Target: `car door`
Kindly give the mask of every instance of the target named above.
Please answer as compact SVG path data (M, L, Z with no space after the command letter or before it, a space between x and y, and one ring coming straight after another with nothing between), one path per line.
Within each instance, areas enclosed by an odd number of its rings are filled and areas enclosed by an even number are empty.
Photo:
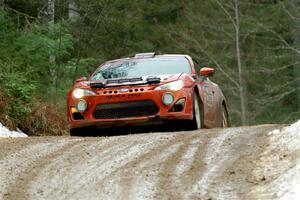
M218 95L218 89L217 85L212 82L208 77L203 77L202 80L201 86L203 93L204 118L204 122L206 126L211 127L215 126L217 119L217 115L216 115L218 107L218 99L217 101Z

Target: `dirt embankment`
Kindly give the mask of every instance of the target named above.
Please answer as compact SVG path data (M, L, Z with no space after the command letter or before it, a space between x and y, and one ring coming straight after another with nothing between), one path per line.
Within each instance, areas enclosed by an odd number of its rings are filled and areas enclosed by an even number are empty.
M90 138L52 137L0 139L0 199L202 199L275 199L284 198L298 183L290 180L295 174L295 170L299 175L298 162L300 153L298 144L291 145L296 139L300 142L300 138L295 134L290 137L283 127L278 125L263 125L261 126L224 129L216 129L187 132L159 133L153 133L122 136ZM294 130L300 132L299 128Z

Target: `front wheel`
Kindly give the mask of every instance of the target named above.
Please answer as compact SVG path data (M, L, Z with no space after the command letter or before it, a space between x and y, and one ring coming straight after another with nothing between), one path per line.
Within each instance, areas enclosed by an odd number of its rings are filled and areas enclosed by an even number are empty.
M203 119L202 110L200 102L200 100L199 96L195 93L194 92L193 99L193 120L189 123L187 128L190 130L195 130L203 128Z
M228 118L228 114L226 109L224 105L222 105L222 119L221 126L222 128L226 128L230 127L229 119Z

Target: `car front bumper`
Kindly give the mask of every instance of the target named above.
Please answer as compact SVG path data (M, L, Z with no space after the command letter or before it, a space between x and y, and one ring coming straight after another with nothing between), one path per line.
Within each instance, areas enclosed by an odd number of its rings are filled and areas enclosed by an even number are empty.
M103 127L118 126L131 124L132 125L142 125L156 123L160 123L166 120L179 120L183 119L188 120L193 120L193 107L192 109L193 101L193 88L183 88L178 91L154 90L150 88L143 87L131 88L128 92L119 92L121 88L112 88L98 91L96 96L87 96L82 98L87 102L87 110L81 113L76 110L76 103L80 100L69 96L68 103L68 118L71 129L80 127L93 126ZM97 108L106 107L114 108L114 105L122 105L127 103L134 105L132 102L147 102L152 102L156 107L158 111L150 114L136 114L141 116L126 115L126 112L131 112L142 113L135 110L136 109L144 109L144 107L133 107L125 112L124 108L121 108L125 115L123 117L120 113L115 116L109 117L114 114L110 113L110 116L100 117L94 113L97 110L102 114ZM162 104L162 96L166 93L171 93L174 97L174 101L169 105ZM174 109L176 104L181 99L185 100L182 110L179 111ZM75 119L75 115L81 115L81 119ZM114 111L118 112L118 108Z

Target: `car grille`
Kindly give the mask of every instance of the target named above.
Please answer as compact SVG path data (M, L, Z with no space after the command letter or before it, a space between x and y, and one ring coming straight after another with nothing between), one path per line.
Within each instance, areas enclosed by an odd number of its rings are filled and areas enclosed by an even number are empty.
M145 100L147 101L142 101L124 102L108 104L99 104L96 108L93 114L94 118L99 119L115 119L122 118L135 117L148 116L157 114L159 110L157 106L151 101L149 100Z

